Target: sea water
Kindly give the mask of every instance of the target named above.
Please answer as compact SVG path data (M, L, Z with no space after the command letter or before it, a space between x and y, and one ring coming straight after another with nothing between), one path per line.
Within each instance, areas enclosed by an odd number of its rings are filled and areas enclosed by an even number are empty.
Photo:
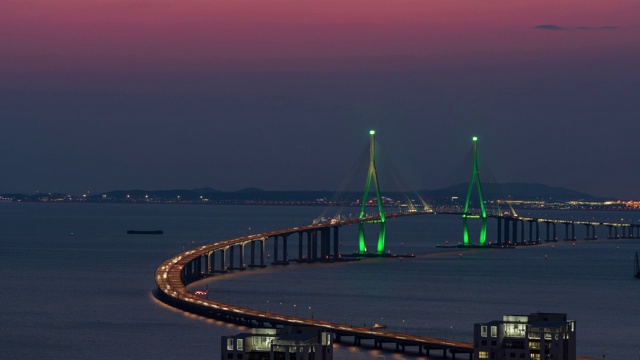
M636 311L640 282L632 277L634 255L640 248L639 240L605 240L606 228L598 228L599 241L565 241L507 250L435 248L437 244L455 244L462 238L460 217L448 215L428 215L394 219L387 222L387 249L394 253L416 254L414 258L367 259L355 262L331 264L297 264L234 272L193 284L192 288L209 288L209 297L243 306L359 326L385 323L390 330L470 342L474 323L500 319L505 314L528 314L532 312L561 312L577 322L578 355L611 359L636 359L640 345L640 312ZM154 300L154 271L163 261L180 252L210 242L263 231L308 224L325 210L319 207L23 203L0 203L0 270L2 289L0 296L0 359L65 359L160 358L219 359L220 336L244 332L250 329L183 313ZM558 219L638 222L639 212L585 212L552 211L523 214ZM413 358L407 355L356 348L343 343L336 346L335 359ZM347 254L357 249L357 227L340 228L340 251ZM376 248L376 225L366 226L368 247ZM164 230L164 235L126 235L129 230ZM495 221L489 220L488 240L497 238ZM289 240L289 255L296 254L297 235ZM576 238L585 238L585 227L576 225ZM564 225L558 225L558 238L564 238ZM471 224L472 240L478 225ZM267 252L272 253L272 242L267 242Z

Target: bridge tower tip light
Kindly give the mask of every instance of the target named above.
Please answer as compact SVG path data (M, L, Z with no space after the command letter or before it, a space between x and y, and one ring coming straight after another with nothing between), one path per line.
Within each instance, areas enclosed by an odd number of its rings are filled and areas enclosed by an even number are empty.
M472 139L474 142L478 140L478 137L474 136Z
M369 134L370 132L370 135L374 135L375 134L375 130L370 130Z

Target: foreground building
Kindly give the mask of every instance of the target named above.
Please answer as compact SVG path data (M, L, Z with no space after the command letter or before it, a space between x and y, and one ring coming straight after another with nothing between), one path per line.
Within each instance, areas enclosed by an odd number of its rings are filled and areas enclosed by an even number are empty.
M576 323L572 320L567 320L566 314L550 313L533 313L529 315L504 315L502 321L497 320L486 323L474 323L474 359L493 359L497 360L510 359L543 360L576 360Z
M314 327L286 327L281 329L253 329L252 333L243 333L232 336L222 336L221 359L266 360L333 360L333 334Z

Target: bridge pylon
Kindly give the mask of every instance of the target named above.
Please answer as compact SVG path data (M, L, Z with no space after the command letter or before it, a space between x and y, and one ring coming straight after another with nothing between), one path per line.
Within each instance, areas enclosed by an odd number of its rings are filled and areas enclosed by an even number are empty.
M470 245L469 241L468 218L480 218L482 223L481 226L479 238L479 245L484 246L486 242L487 214L483 199L482 188L480 179L478 166L477 143L478 138L473 136L473 165L471 179L469 185L463 213L463 245L467 246ZM474 184L477 184L477 188L480 206L481 214L469 214L469 208L470 198Z
M375 163L375 130L369 131L370 137L370 160L364 195L361 206L361 210L359 215L359 219L366 218L365 210L369 194L370 187L372 180L376 191L377 205L379 218L366 221L359 223L359 253L367 253L367 250L365 241L364 226L366 224L380 224L380 228L376 252L378 254L384 253L385 237L385 217L382 206L382 202L376 168Z

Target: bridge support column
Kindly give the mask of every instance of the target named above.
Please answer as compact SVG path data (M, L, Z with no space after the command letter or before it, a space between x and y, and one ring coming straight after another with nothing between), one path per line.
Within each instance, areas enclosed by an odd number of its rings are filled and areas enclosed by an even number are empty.
M307 259L308 261L312 261L312 231L308 231L307 234Z
M340 256L339 251L339 226L337 226L333 228L334 232L333 237L333 260L337 262Z
M509 218L504 218L504 241L506 245L509 245L511 241L510 240L509 232L510 220Z
M518 235L517 231L518 227L518 220L514 218L514 219L511 220L513 224L512 233L513 231L513 241L514 245L517 245L518 243Z
M608 228L608 235L607 239L613 239L618 237L617 231L617 227L616 227L612 225L606 225ZM613 231L615 230L615 235L613 235Z
M520 240L522 245L524 245L526 244L525 235L525 222L521 219L517 221L520 223L521 229L521 236Z
M311 244L312 242L312 248L311 257L313 261L316 261L318 258L317 244L318 236L317 231L314 230L312 233L312 239Z
M501 217L497 217L497 243L499 247L502 243L502 219Z
M556 222L552 223L553 229L553 241L557 241L556 228L556 223L554 223Z
M265 252L266 242L266 238L260 241L261 245L260 260L260 266L263 267L265 266L265 256L266 250Z
M208 254L209 258L210 266L210 272L211 274L215 273L215 251L212 252Z
M298 259L301 260L303 259L303 232L298 232L298 253Z
M550 238L550 223L551 222L545 221L546 229L546 237L545 241L547 242L551 241Z
M287 243L287 239L288 235L283 235L283 263L288 263L288 251L287 253L288 248Z
M571 223L566 222L562 223L565 225L565 236L564 240L566 241L570 240L569 235L569 224Z
M321 261L326 261L328 257L329 253L328 247L330 243L329 244L328 232L328 228L322 228L320 231L320 257Z
M190 280L191 280L192 272L192 264L191 262L187 264L184 269L184 277Z
M223 248L225 249L220 250L220 254L221 254L220 258L221 262L221 270L219 270L223 273L227 272L226 259L226 254L227 248Z
M250 243L250 267L255 267L255 240L252 240Z
M239 266L241 270L245 270L246 268L245 257L244 250L245 244L239 244Z
M273 235L274 241L274 245L273 254L274 252L273 262L278 262L279 260L278 247L279 239L279 235L275 235L274 237Z
M210 273L209 270L209 264L208 260L209 260L208 254L205 254L200 257L203 259L204 266L203 273L204 275L208 275Z
M235 245L234 247L233 245L229 247L229 268L230 270L234 270L235 268L234 264L235 250Z
M591 224L584 224L585 226L586 231L585 240L592 240L593 238L591 234L591 231L592 227L595 231L595 226L594 226Z

